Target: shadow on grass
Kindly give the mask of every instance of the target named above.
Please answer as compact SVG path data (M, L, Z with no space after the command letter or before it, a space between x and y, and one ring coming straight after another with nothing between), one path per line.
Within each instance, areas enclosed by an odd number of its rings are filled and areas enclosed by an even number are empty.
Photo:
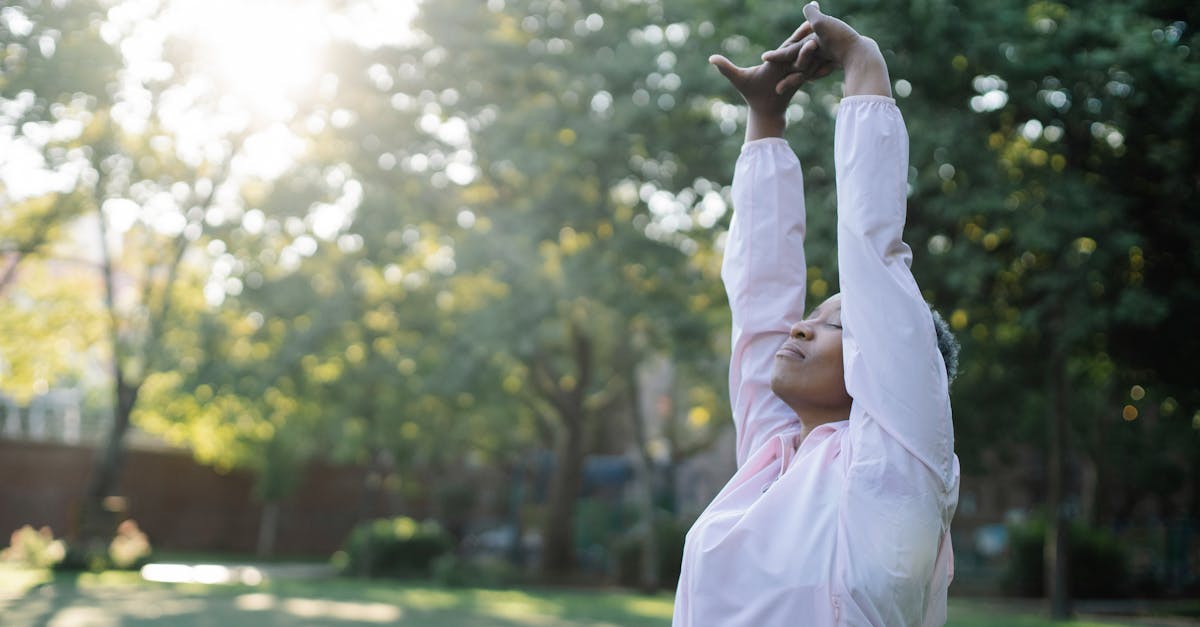
M322 583L322 592L328 598L352 598L396 606L412 618L410 623L402 620L400 624L455 625L490 627L541 625L567 627L584 626L667 627L670 623L673 599L669 593L651 597L617 591L567 591L556 589L467 589L445 588L405 582L368 581L341 579ZM302 596L310 593L310 582L281 582L271 590L282 597Z
M670 621L671 597L642 597L625 593L454 589L402 583L337 579L318 581L282 581L255 587L147 583L135 573L102 573L98 574L56 574L50 579L14 592L14 585L0 586L0 611L4 625L16 627L177 625L183 627L297 626L310 627L329 625L411 625L479 627L509 627L539 625L550 627L666 627Z
M146 582L136 573L68 574L0 569L0 621L5 627L170 626L190 627L295 626L299 627L388 625L446 627L668 627L671 619L672 595L647 596L617 591L579 591L554 588L490 589L455 589L410 582L335 578L319 580L276 580L257 587L237 585L163 584ZM1179 606L1134 607L1137 617L1124 622L1118 617L1086 618L1059 624L1044 618L1036 603L1009 600L951 599L949 627L1094 627L1118 625L1191 625ZM1174 617L1155 618L1155 609L1171 611Z

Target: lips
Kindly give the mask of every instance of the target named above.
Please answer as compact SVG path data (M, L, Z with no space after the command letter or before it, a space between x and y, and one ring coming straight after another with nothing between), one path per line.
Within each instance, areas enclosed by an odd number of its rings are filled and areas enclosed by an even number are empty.
M798 360L807 358L805 355L800 349L794 345L785 343L776 353L776 357L788 359L796 359Z

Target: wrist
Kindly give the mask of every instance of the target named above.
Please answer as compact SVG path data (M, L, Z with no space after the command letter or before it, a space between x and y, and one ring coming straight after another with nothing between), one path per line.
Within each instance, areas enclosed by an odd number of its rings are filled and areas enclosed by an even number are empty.
M864 95L878 95L892 97L889 74L883 55L875 41L866 37L860 37L842 59L845 72L843 96Z
M745 141L748 142L769 137L782 137L787 125L784 112L765 111L757 110L752 107L749 114L746 131Z
M772 122L784 123L786 119L786 107L779 107L773 106L769 107L759 106L749 106L749 118L758 120L761 122Z
M869 69L876 66L884 65L882 54L876 41L868 37L860 36L848 47L843 58L843 68L847 71Z

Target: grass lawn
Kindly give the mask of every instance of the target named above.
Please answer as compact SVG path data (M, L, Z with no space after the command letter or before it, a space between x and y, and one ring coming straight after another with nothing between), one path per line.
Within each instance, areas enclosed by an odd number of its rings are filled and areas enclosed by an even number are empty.
M17 570L0 566L0 622L7 627L167 626L196 627L371 625L482 627L544 626L549 627L668 627L672 615L672 596L667 593L652 597L617 591L588 592L538 588L514 590L452 589L405 582L368 582L346 579L271 582L254 587L236 585L158 584L145 582L135 573L112 572L66 576L40 571ZM1038 627L1051 625L1077 627L1151 623L1089 622L1052 623L1038 616L1036 608L978 601L952 600L950 626Z

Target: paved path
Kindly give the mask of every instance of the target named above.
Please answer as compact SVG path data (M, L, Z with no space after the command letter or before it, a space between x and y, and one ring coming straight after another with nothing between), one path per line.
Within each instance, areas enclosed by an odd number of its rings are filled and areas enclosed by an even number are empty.
M327 563L202 563L157 562L145 565L141 571L142 577L149 581L169 583L187 583L220 584L241 583L247 585L259 585L265 581L278 580L306 580L330 578L336 575L336 570Z

